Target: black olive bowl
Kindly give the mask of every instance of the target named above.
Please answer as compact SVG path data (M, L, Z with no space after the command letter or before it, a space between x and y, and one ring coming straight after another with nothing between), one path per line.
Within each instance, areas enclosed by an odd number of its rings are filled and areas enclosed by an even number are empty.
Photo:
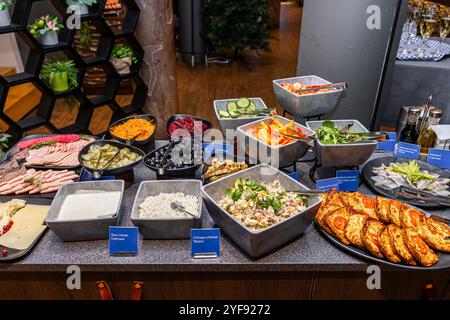
M212 123L209 121L196 116L189 115L183 114L175 114L169 118L166 124L166 132L167 136L171 139L171 136L169 132L169 126L170 126L172 122L182 119L186 117L189 117L195 120L196 121L202 121L202 123L206 125L207 128L206 129L203 133L203 134L208 130L212 128Z
M94 175L99 172L102 172L103 175L112 175L112 176L121 174L131 170L142 161L145 156L145 153L137 147L131 146L120 142L109 140L99 140L92 142L87 145L79 152L78 157L79 161L81 165L85 170L94 174ZM88 153L92 145L96 145L100 147L105 146L103 145L109 144L116 147L120 149L127 148L132 152L136 153L142 157L138 160L130 164L123 167L112 169L98 170L85 166L83 162L82 156Z
M179 168L162 168L151 162L156 156L161 157L164 155L165 151L170 145L169 143L147 154L144 159L144 163L146 167L155 172L158 176L175 177L181 177L191 175L195 175L195 172L204 164L202 163L189 165L185 165ZM179 142L174 142L174 144L179 143Z
M113 139L114 139L122 143L129 145L134 145L139 146L147 144L154 140L154 137L157 130L157 119L152 115L148 114L145 114L141 115L136 115L127 117L119 120L110 125L109 129L109 133ZM146 120L155 124L155 129L153 133L152 133L150 137L144 140L129 140L121 138L120 138L112 133L112 128L113 128L118 125L122 124L131 119L142 119Z

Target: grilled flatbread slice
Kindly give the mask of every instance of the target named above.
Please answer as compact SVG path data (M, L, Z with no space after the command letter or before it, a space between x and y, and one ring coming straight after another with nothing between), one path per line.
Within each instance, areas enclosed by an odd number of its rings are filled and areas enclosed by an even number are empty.
M377 220L379 219L376 213L376 200L363 194L359 192L356 192L351 194L347 197L349 205L355 212L362 214L368 215L371 218Z
M321 206L318 211L316 215L316 220L320 227L326 231L327 233L332 234L331 230L328 227L325 222L324 217L329 212L325 209L327 209L328 196L329 195L326 194L322 195L323 200Z
M437 250L444 252L450 253L450 240L445 238L450 236L450 228L445 224L441 222L435 220L431 218L426 218L421 221L419 225L418 232L421 238L431 247Z
M390 261L394 263L399 263L402 261L400 257L395 250L394 245L389 234L389 226L384 228L381 232L379 236L380 245L380 249L384 256Z
M362 249L364 249L365 248L362 240L362 230L366 222L369 217L366 215L358 214L354 214L349 217L349 220L345 229L345 237L354 245Z
M401 210L400 215L401 226L405 228L412 228L415 230L417 230L421 221L427 216L422 212L416 209L406 205L404 205Z
M316 220L319 225L330 234L334 234L328 226L325 220L325 216L334 211L345 206L340 197L339 193L335 190L331 190L331 191L324 195L323 196L323 201L321 206L316 216Z
M404 228L402 231L403 238L409 250L412 254L417 262L421 265L427 267L431 266L437 263L439 259L436 253L431 249L429 247L425 242L419 235L417 231L412 228Z
M390 209L388 219L389 217L389 222L395 225L400 227L401 226L400 213L403 209L403 203L402 203L399 201L395 200L391 200Z
M344 207L336 210L326 215L324 219L328 227L337 238L343 243L347 245L351 244L345 236L345 230L351 215L349 209Z
M384 223L389 224L390 223L389 218L391 200L384 197L378 196L376 198L376 204L377 202L376 209L376 213L380 221Z
M365 248L371 253L375 256L379 258L385 258L381 250L379 235L384 228L385 228L384 224L377 220L373 219L368 219L364 225L362 232L362 240Z
M417 265L413 255L412 254L409 250L404 241L402 233L402 228L392 224L387 227L391 238L391 241L394 245L395 252L399 255L404 262L410 265Z

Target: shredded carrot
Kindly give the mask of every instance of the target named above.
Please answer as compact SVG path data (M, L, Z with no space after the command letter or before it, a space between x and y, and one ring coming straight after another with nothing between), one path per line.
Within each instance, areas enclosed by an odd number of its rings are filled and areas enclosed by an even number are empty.
M141 140L145 140L149 138L154 132L156 128L155 124L147 120L143 119L135 118L137 119L130 119L123 123L111 128L111 133L117 137L122 139L129 140L133 139L138 141Z

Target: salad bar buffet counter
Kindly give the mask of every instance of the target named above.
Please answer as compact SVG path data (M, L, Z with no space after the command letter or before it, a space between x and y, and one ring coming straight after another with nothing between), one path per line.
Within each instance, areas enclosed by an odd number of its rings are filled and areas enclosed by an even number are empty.
M136 115L113 122L104 137L76 134L26 136L1 157L0 172L0 298L60 299L69 298L130 298L130 289L147 299L267 299L396 298L401 299L450 298L450 196L449 150L431 148L424 154L421 147L397 138L393 132L370 132L357 119L306 121L305 125L280 115L257 97L213 101L213 105L221 131L215 129L210 121L192 115L175 114L164 125L169 141L155 141L154 135L161 123L153 115ZM304 112L319 107L326 107L325 113L335 106L347 84L307 77L274 81L275 95L287 113L304 118L318 118ZM414 126L410 118L406 130Z
M251 258L241 250L223 233L221 240L221 257L214 259L193 259L190 255L189 240L139 240L139 252L137 256L109 256L108 240L69 242L62 242L54 232L47 232L27 256L16 262L0 264L0 297L6 299L15 297L15 291L27 298L78 298L82 299L99 298L97 282L106 280L115 298L130 298L129 291L134 281L143 281L145 298L201 299L234 297L249 298L323 299L334 298L421 298L425 297L448 298L449 270L407 270L381 265L381 290L371 290L367 288L368 268L371 263L339 249L320 234L315 226L311 225L304 234L273 253L256 260ZM141 163L134 168L135 184L125 190L121 207L122 212L120 225L133 226L131 218L133 203L141 181L156 179L156 175ZM68 290L66 284L68 266L78 266L81 270L82 290ZM215 225L204 205L201 226L208 229ZM299 172L308 172L310 165L303 162L299 167ZM300 180L306 185L313 186L306 173ZM450 210L434 211L442 216L450 218ZM363 184L359 190L366 194L372 194ZM374 154L371 159L387 155ZM162 142L156 141L157 146Z

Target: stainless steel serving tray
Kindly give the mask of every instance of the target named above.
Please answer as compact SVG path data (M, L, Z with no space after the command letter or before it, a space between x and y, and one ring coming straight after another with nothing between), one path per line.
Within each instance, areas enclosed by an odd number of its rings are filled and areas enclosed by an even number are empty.
M279 103L288 113L297 117L312 117L325 114L332 111L336 107L340 100L344 89L334 90L327 92L323 92L304 95L298 95L282 87L281 84L285 83L289 83L293 84L298 82L303 85L319 85L330 84L332 83L314 75L306 76L289 78L274 80L273 83L273 87L275 95Z
M64 241L104 240L109 238L109 226L113 226L117 225L120 218L121 210L121 205L124 192L124 186L125 184L123 180L114 180L112 181L98 181L80 182L67 185L61 187L52 203L47 217L46 222L49 227L58 237ZM119 191L121 195L117 209L113 215L91 219L85 219L65 221L57 220L65 199L69 195L81 191Z
M266 118L268 116L246 118L240 119L241 118L231 119L221 119L219 112L222 111L227 111L227 103L236 101L239 99L226 99L222 100L216 100L213 102L214 106L214 110L222 132L224 136L224 141L226 138L226 130L235 130L239 127L252 122ZM250 98L248 99L256 105L257 110L263 110L268 108L262 99L258 97L254 98Z
M299 141L294 141L285 145L275 146L271 146L251 136L248 132L249 130L263 121L267 121L272 117L267 117L262 120L258 120L240 127L237 129L238 147L242 150L251 158L260 163L265 163L269 159L271 160L271 164L275 166L272 158L276 158L276 154L278 153L278 166L282 167L291 163L303 157L310 148L306 143ZM296 128L300 128L306 135L311 137L315 136L315 131L296 123ZM292 120L279 116L272 116L277 119L282 123L287 124ZM267 149L267 159L262 158L260 149ZM257 148L251 148L251 146L257 146Z
M224 196L227 189L233 186L236 178L245 179L250 178L259 182L270 183L275 180L279 180L282 186L291 191L296 191L309 190L306 186L288 176L275 168L265 164L261 164L229 176L202 187L205 204L211 216L216 224L244 251L252 258L259 258L268 254L304 233L313 220L319 208L322 201L321 196L313 196L309 197L309 203L306 209L287 219L263 230L258 231L248 228L220 207L219 202Z
M140 232L144 239L190 239L190 229L201 227L201 216L203 203L202 199L201 184L200 180L167 180L165 181L147 181L141 182L133 203L131 218L134 224L138 227ZM150 196L155 196L161 193L175 193L180 192L189 195L195 196L199 201L199 211L192 214L198 214L198 220L191 217L178 217L154 218L150 219L140 218L139 206L143 203L146 198Z
M323 144L317 139L314 149L316 156L320 164L325 167L355 167L363 164L368 160L375 150L378 143L377 141L370 141L362 143L346 144L333 144L335 145ZM352 128L352 132L369 132L358 120L332 120L338 128L342 128L353 122L354 124ZM305 124L312 130L321 129L324 121L309 121Z

